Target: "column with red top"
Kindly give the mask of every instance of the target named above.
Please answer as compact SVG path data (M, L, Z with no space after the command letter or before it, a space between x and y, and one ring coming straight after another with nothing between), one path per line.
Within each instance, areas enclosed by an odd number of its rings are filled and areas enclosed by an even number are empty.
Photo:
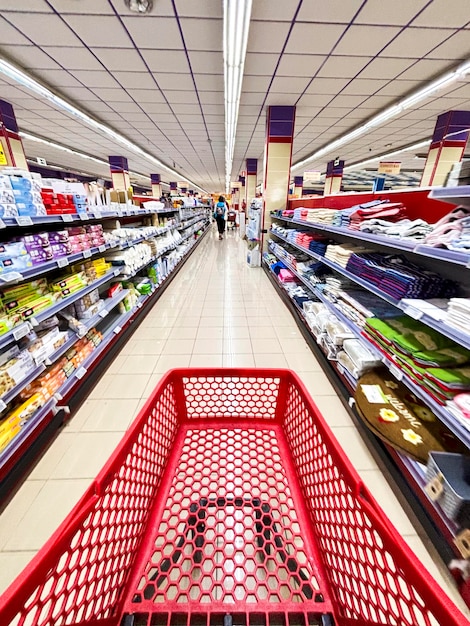
M295 121L295 106L269 106L267 114L264 181L263 204L263 230L269 230L271 222L270 212L286 209L289 189L291 163ZM267 245L267 237L262 237L264 244Z
M327 163L327 167L324 191L324 195L336 194L340 192L344 168L344 160L341 160L338 158Z
M252 199L256 197L257 171L257 159L251 158L246 159L246 175L245 179L246 191L246 202L249 207Z
M470 111L449 111L438 116L421 181L421 186L439 186L444 185L447 176L451 170L453 165L462 161L469 135L470 123Z
M14 111L12 105L6 101L0 100L0 167L8 166L22 168L20 169L28 170L27 162Z
M295 176L294 179L294 192L293 194L294 198L300 198L302 197L303 189L303 176Z
M172 182L171 180L169 184L170 188L170 196L174 196L177 195L178 191L178 187L177 182Z
M240 192L240 210L246 211L246 193L245 176L241 175L239 176Z

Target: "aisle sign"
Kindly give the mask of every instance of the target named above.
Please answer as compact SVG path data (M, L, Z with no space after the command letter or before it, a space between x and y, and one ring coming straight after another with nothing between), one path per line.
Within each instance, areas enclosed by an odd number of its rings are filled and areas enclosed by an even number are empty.
M319 171L305 171L303 175L303 185L304 187L308 187L308 183L317 183L321 182L321 172Z
M399 175L401 167L401 162L387 162L381 161L379 163L378 174L386 174Z

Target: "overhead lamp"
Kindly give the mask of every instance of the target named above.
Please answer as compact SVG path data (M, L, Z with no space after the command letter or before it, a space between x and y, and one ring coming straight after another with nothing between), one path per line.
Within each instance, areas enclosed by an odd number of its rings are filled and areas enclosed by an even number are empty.
M431 140L426 140L419 142L400 149L370 158L344 167L344 171L349 171L368 164L390 158L402 153L419 149L428 146L431 142Z
M225 124L225 148L226 192L230 192L230 184L238 116L249 30L252 6L252 0L224 0L223 7L224 14L223 31L224 84Z
M125 6L131 11L141 14L150 13L153 8L153 0L124 0Z
M296 170L304 167L310 162L321 158L354 140L402 113L408 109L418 104L435 93L462 79L470 73L470 61L466 61L454 70L443 75L394 105L387 108L364 124L329 144L320 149L311 155L292 165L291 170Z
M42 97L52 103L56 107L65 111L88 126L94 129L160 168L164 169L180 179L188 183L191 187L195 187L205 193L206 191L180 173L166 165L158 159L104 124L94 119L59 96L21 70L5 60L0 58L0 73L15 81L34 93Z

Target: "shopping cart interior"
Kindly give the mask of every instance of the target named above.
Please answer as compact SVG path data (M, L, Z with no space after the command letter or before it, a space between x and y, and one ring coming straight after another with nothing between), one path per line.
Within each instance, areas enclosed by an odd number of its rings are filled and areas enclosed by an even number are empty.
M342 451L299 378L289 370L239 369L174 369L163 378L108 463L63 524L0 600L0 625L75 626L460 626L469 623L429 576L379 508Z

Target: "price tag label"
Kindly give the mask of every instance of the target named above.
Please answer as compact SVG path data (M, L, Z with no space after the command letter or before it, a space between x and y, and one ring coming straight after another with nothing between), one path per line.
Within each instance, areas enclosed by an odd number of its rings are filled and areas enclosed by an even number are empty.
M406 305L403 308L404 312L411 317L416 320L418 320L422 318L424 314L424 312L412 306Z
M348 405L352 408L355 404L355 399L352 397L351 396L348 400Z
M116 334L116 335L120 333L122 329L120 326L118 326L113 330L114 334Z
M0 412L2 412L7 408L7 404L2 400L0 398Z
M87 221L89 219L89 215L86 213L81 213L80 215L80 219L83 221Z
M0 220L0 229L6 228L6 226L5 222L1 219Z
M31 327L28 323L25 323L13 331L13 336L16 341L17 341L27 335Z
M394 365L389 365L389 370L390 372L396 379L401 381L403 377L403 371Z
M16 216L16 221L19 226L31 226L33 223L32 218L29 216L18 216L17 218Z
M337 365L337 369L340 374L343 375L344 375L344 371L345 371L343 366L339 363Z
M62 217L63 222L71 222L74 220L74 216L71 214L63 214Z
M99 312L99 316L102 318L105 318L109 313L109 311L105 309Z
M31 319L29 320L32 326L32 327L36 327L40 324L39 323L36 318L32 317L33 318L29 318Z
M87 369L84 367L80 367L75 373L75 377L79 379L82 379L85 375L87 373Z
M4 282L11 282L23 280L24 277L21 273L12 271L13 272L8 272L1 275L0 276L0 280Z
M69 259L66 257L62 257L57 260L57 264L60 269L69 265Z
M54 397L57 401L58 402L62 400L63 398L62 394L60 392L56 392L56 395L55 393Z
M94 212L93 210L93 214L95 218L96 219L101 219L102 217L102 212L99 210L95 210Z
M102 244L104 245L100 245L99 248L98 247L100 253L102 253L106 251L106 245Z
M90 258L92 255L91 250L89 249L83 251L83 257L86 258Z

